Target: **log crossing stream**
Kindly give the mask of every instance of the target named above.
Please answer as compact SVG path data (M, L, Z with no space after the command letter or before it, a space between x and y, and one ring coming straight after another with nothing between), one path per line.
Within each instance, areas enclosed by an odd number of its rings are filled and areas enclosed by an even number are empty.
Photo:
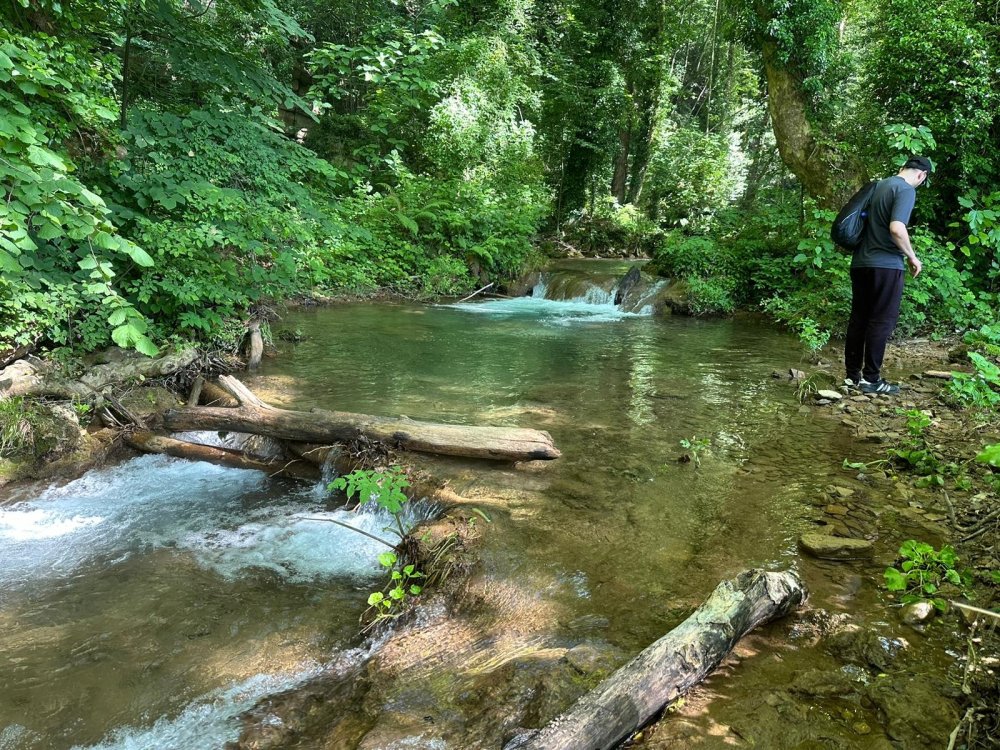
M794 540L812 524L812 498L840 474L839 462L856 448L847 432L796 403L792 387L770 375L797 365L801 353L794 339L754 322L653 317L644 306L626 312L607 298L614 286L567 297L576 281L550 275L535 287L538 296L437 306L401 303L349 304L291 312L277 325L302 337L245 381L264 401L288 409L316 407L440 422L538 428L550 432L563 457L536 471L450 457L426 458L431 470L489 514L479 587L489 613L447 631L425 661L401 667L397 711L436 719L426 731L400 720L402 736L370 736L364 747L390 747L409 736L421 747L500 747L500 732L484 707L505 666L525 655L597 643L633 655L683 619L721 580L749 567L780 569L799 566ZM263 474L145 455L61 486L22 489L0 503L0 737L0 750L220 748L240 732L235 717L264 696L299 685L332 659L352 659L357 619L374 582L376 543L308 516L337 513L319 488L268 479ZM708 440L697 462L680 463L680 440ZM872 607L877 592L864 585L849 606ZM407 696L425 686L435 705ZM376 532L386 521L372 515L362 522ZM465 710L461 731L450 717Z

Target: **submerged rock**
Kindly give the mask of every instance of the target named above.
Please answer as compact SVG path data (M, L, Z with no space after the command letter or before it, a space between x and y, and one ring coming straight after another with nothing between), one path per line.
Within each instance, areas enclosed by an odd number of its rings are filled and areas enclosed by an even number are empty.
M900 639L890 638L872 630L865 629L849 628L831 636L828 643L831 652L842 660L879 672L884 672L907 646L906 642Z
M873 553L873 544L866 540L841 537L815 532L807 532L800 537L799 542L800 547L809 554L820 559L843 560L863 559L871 557Z
M913 750L920 748L941 748L947 744L948 735L958 722L959 716L956 705L947 697L948 687L943 681L926 675L900 673L887 678L879 679L866 689L865 694L879 710L889 737L897 743L897 747Z

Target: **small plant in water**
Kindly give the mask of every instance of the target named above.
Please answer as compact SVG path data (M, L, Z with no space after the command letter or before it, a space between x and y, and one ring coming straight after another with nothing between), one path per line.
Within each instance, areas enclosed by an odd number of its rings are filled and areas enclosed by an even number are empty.
M900 601L905 604L928 600L940 611L947 610L947 601L940 596L942 587L952 586L966 598L972 598L967 588L972 580L968 572L961 572L956 568L958 558L953 547L944 544L939 551L927 543L908 540L899 548L899 555L902 561L898 567L887 567L884 573L885 585L889 591L901 593Z
M363 506L373 501L392 515L397 527L391 530L403 540L406 535L399 515L409 498L402 490L411 485L399 467L391 467L384 472L359 469L335 479L327 485L329 490L343 490L350 500L357 495L359 505Z
M403 490L411 485L400 467L391 467L384 472L359 469L333 480L327 487L331 490L343 490L349 499L358 496L360 507L373 502L391 514L397 527L385 529L397 535L402 543L406 541L406 533L400 517L404 504L410 499ZM375 621L398 616L404 611L403 603L411 596L418 596L423 588L416 582L425 577L413 564L403 565L395 550L381 553L378 557L378 563L389 573L389 580L384 590L370 593L367 602L375 613Z
M394 552L385 552L378 556L379 564L389 572L390 580L385 590L371 593L366 602L376 611L376 619L381 619L398 616L403 610L402 604L411 596L418 596L423 588L415 582L424 578L423 574L415 569L415 565L409 564L398 568L399 559Z
M681 463L693 462L696 468L700 467L701 463L700 454L708 449L711 444L711 440L707 438L698 438L694 436L690 438L681 439L679 442L680 446L685 449L686 453L681 456L679 460Z

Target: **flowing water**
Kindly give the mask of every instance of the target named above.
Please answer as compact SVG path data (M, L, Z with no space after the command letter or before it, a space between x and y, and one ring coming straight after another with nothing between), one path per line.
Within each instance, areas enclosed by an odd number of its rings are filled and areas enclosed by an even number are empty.
M292 312L279 324L304 336L247 382L268 400L284 406L328 408L446 422L530 426L550 431L564 458L526 471L474 461L427 459L458 493L475 498L492 521L484 550L486 576L536 611L535 643L595 636L631 654L660 636L721 580L753 565L782 569L796 564L795 539L809 524L810 500L838 471L830 456L847 456L852 447L845 431L799 407L791 387L771 374L797 364L800 349L793 339L751 321L654 318L641 306L627 313L613 306L614 283L623 266L589 263L544 275L530 297L447 305L351 304ZM373 579L377 544L336 526L308 519L336 513L377 533L386 519L332 510L320 489L277 482L255 473L147 455L60 486L10 497L0 505L0 748L214 748L235 737L234 716L262 696L299 684L350 644ZM681 441L709 440L696 462L680 463ZM581 273L605 279L589 287L581 279Z

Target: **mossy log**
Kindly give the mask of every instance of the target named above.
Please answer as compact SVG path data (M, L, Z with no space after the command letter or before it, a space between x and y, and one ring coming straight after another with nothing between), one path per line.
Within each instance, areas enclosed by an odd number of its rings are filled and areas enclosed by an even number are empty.
M240 404L237 408L196 407L167 411L164 421L166 428L177 431L202 430L247 432L285 440L317 443L348 442L360 436L385 442L392 447L412 451L468 457L512 461L558 458L560 453L547 432L522 428L453 425L423 422L402 418L390 418L326 410L299 411L276 408L261 401L247 386L231 376L222 376L218 381L235 395Z
M57 398L89 400L100 395L110 387L171 374L195 362L199 356L198 349L191 348L156 358L127 353L121 361L96 365L89 369L77 380L62 377L52 366L37 361L19 360L0 371L0 398L23 396L52 396Z
M506 750L604 750L612 748L654 718L658 713L708 676L742 637L761 624L789 613L805 600L807 594L804 584L795 574L748 570L731 580L722 582L711 595L689 618L646 649L581 699L566 713L535 734L520 735L506 745Z

